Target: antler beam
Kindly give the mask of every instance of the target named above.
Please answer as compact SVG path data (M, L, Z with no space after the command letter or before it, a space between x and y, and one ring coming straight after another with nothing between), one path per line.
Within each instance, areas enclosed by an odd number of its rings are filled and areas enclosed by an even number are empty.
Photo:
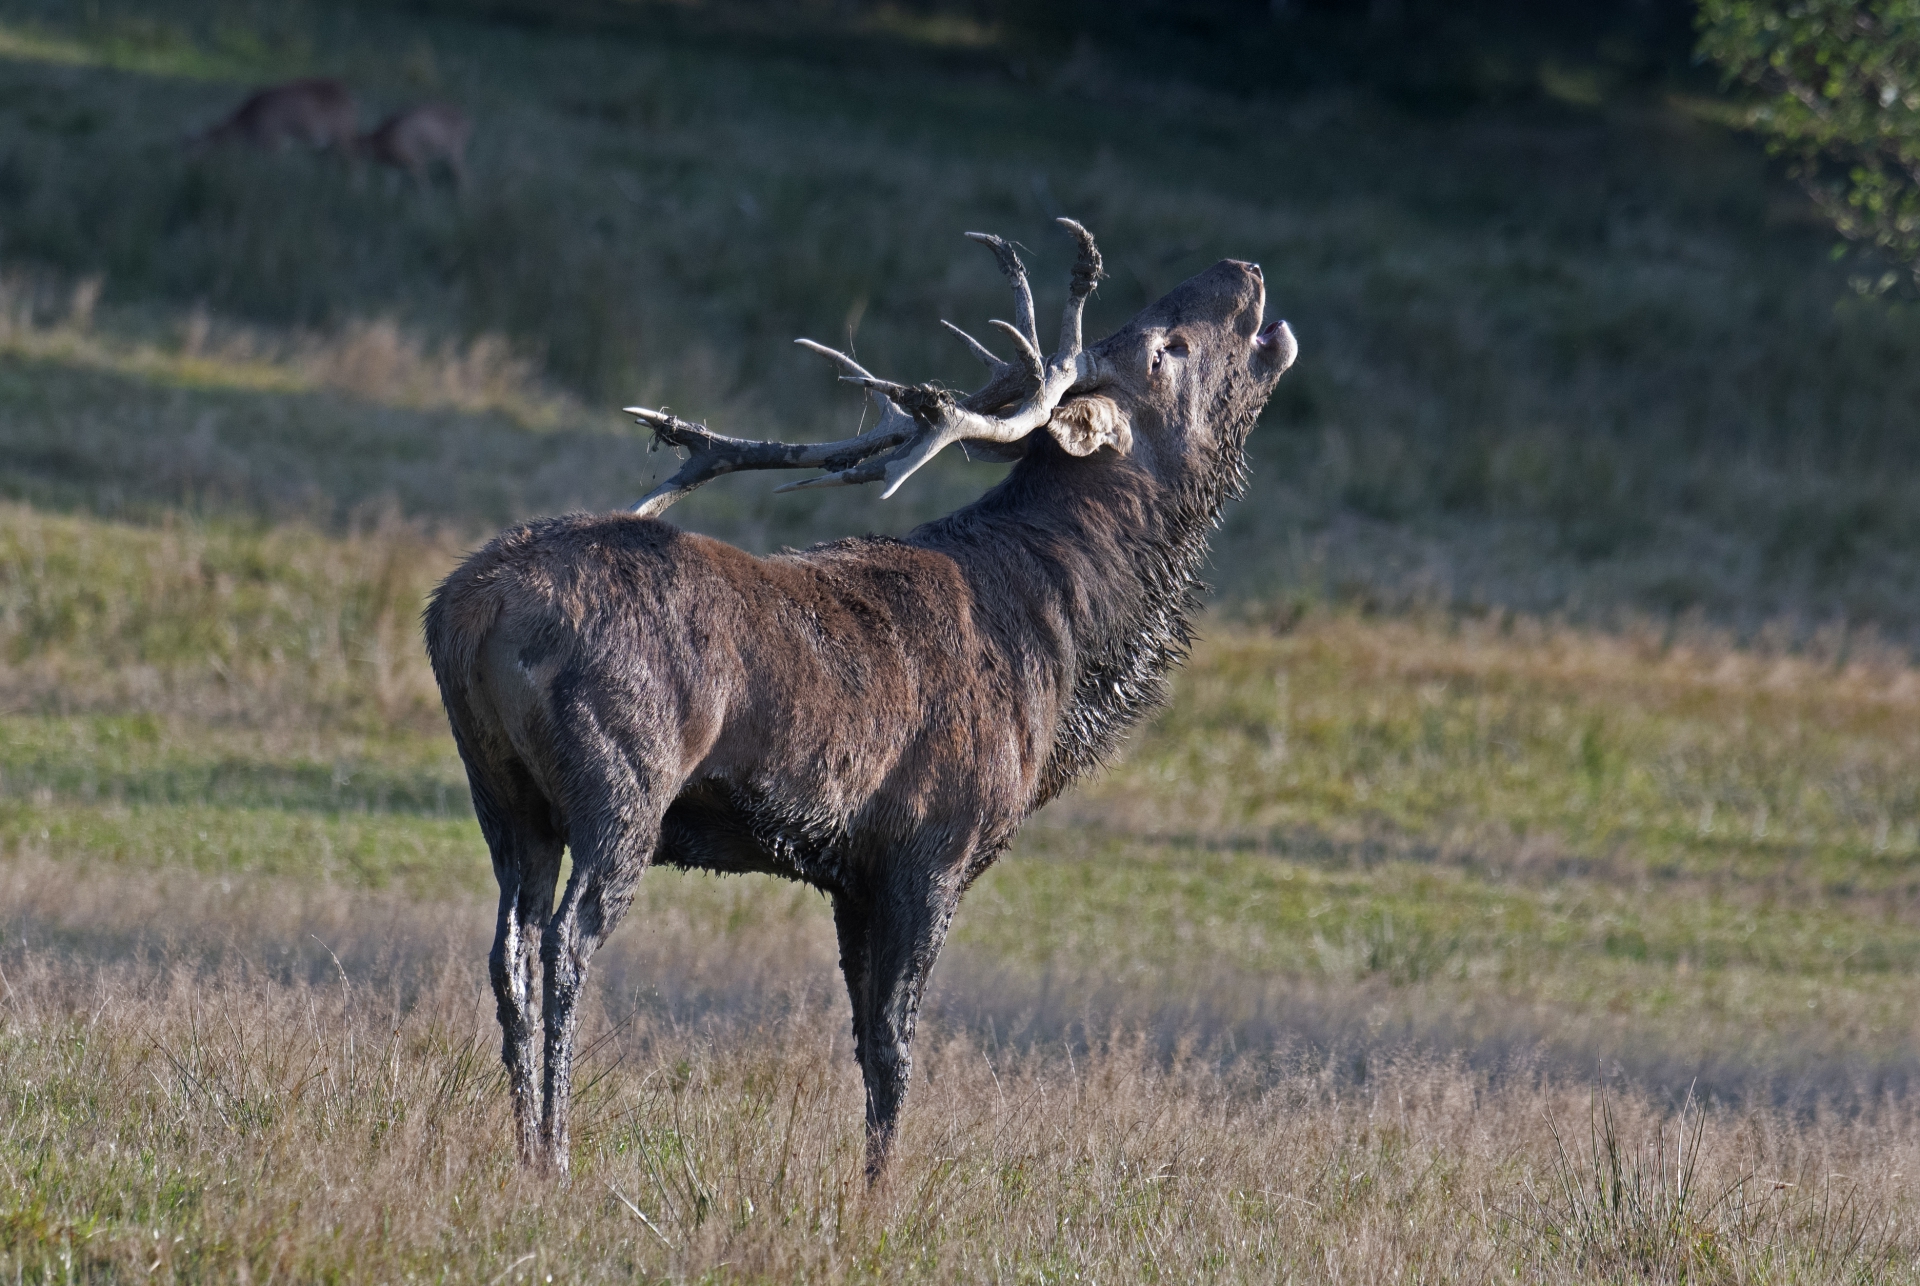
M634 513L652 518L703 483L729 472L757 469L823 468L829 472L782 486L780 491L885 481L883 498L892 496L911 474L954 442L979 442L1000 458L1016 458L1027 435L1046 424L1061 400L1081 381L1095 374L1082 347L1082 318L1086 299L1102 276L1102 260L1091 233L1075 221L1061 217L1057 222L1077 240L1077 251L1056 352L1042 360L1030 283L1016 249L1002 238L981 232L966 234L992 251L1015 296L1015 322L993 321L1014 343L1016 358L1007 362L957 326L943 321L989 369L989 383L963 399L934 384L903 385L877 378L846 354L804 338L795 342L839 365L842 380L866 388L882 416L876 427L854 438L822 444L793 444L726 437L657 409L624 408L653 430L653 447L664 443L690 452L680 469L633 507Z

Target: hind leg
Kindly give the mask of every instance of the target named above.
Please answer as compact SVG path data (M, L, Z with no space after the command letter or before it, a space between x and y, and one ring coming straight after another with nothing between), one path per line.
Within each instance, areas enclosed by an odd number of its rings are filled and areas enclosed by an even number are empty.
M569 1122L578 999L593 955L625 915L658 837L658 823L650 827L634 827L605 845L590 843L575 847L573 875L541 941L541 956L545 971L543 1002L545 1061L542 1095L544 1109L540 1146L547 1164L560 1174L569 1169Z
M586 729L593 735L573 757L566 825L573 869L560 902L546 928L540 948L544 969L543 1014L545 1045L541 1150L548 1165L559 1174L569 1169L569 1119L578 1000L592 957L629 909L640 878L658 846L669 791L662 790L645 767L647 756L616 750L611 740L600 740L597 724Z
M532 1162L537 1157L540 1117L534 1083L535 1031L533 968L537 946L551 915L562 850L561 838L552 830L548 805L530 787L497 789L475 780L473 792L481 827L491 850L500 898L495 940L488 962L503 1036L502 1058L508 1072L517 1150L523 1162Z

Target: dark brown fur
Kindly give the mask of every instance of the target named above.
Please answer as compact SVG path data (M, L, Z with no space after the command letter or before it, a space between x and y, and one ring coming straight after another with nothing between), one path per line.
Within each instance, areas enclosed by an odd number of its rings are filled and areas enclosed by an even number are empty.
M263 88L250 95L230 116L191 140L196 149L235 143L276 151L291 143L313 148L352 151L358 132L357 107L350 91L340 81L328 78L307 78Z
M1099 390L1127 418L1131 447L1073 458L1041 432L1007 478L976 503L897 540L869 536L761 559L657 521L615 514L542 520L506 531L445 580L426 613L426 639L503 892L493 968L521 1151L564 1168L575 1001L592 953L625 912L647 864L781 874L831 895L866 1091L870 1175L882 1169L909 1081L911 1040L923 985L964 889L1006 848L1023 819L1109 755L1128 726L1165 699L1165 672L1184 653L1207 532L1242 480L1245 436L1293 351L1290 333L1260 327L1265 295L1258 268L1228 260L1183 285L1096 348L1108 371ZM532 954L537 936L544 968L545 1077L540 1103L533 1098ZM574 872L551 915L563 843L572 847Z

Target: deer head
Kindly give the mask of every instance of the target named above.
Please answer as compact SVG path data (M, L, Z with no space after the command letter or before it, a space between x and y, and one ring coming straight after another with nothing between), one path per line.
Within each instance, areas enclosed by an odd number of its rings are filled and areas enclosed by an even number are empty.
M1084 371L1048 423L1054 437L1070 454L1083 455L1106 446L1132 457L1163 483L1178 484L1211 459L1238 449L1277 377L1293 362L1298 346L1284 321L1261 327L1265 293L1259 266L1229 259L1183 284L1085 354Z

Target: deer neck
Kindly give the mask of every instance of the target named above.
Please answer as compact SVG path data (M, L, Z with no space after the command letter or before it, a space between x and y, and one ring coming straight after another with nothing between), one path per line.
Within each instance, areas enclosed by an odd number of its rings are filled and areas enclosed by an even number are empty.
M1010 666L1025 682L1055 684L1051 699L1060 714L1032 807L1037 808L1111 756L1130 727L1166 703L1169 670L1185 657L1193 636L1190 623L1206 588L1200 577L1208 537L1224 503L1238 493L1244 476L1244 453L1236 447L1199 475L1168 486L1123 459L1075 460L1044 442L978 503L925 531L960 557L995 623ZM1024 565L1032 574L1009 574L1013 565ZM1033 674L1035 658L1051 675Z

